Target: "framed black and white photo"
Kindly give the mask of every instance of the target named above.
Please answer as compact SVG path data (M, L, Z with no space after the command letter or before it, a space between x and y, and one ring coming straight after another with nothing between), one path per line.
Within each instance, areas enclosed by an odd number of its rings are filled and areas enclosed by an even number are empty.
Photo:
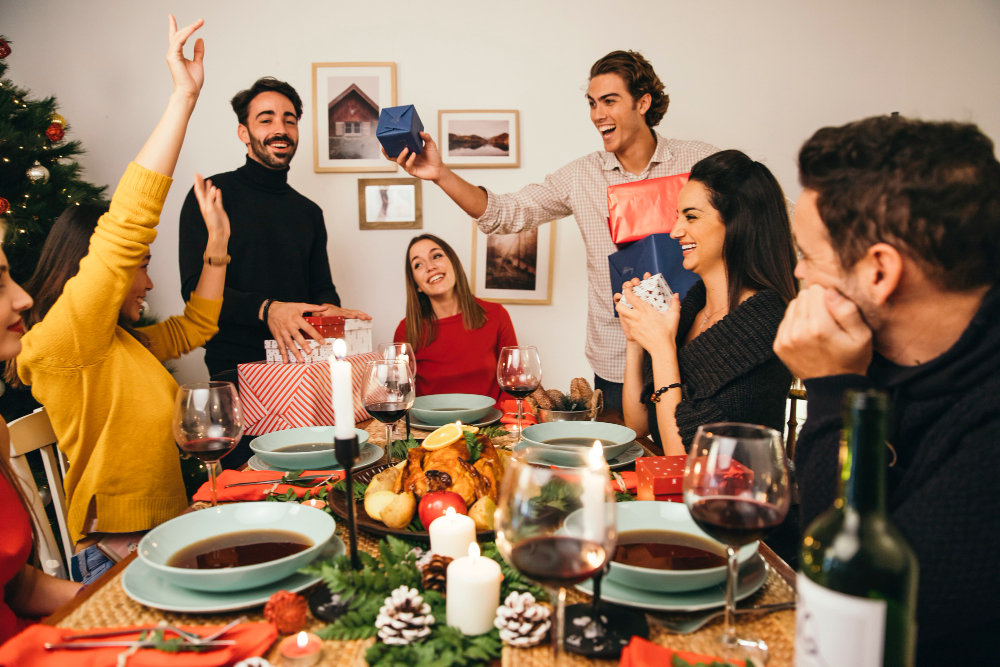
M518 168L520 163L519 126L519 113L515 110L440 110L439 115L439 146L444 164L454 168Z
M391 179L358 179L359 207L359 227L364 230L387 229L422 229L422 199L421 180L414 178L395 178Z
M313 126L314 172L396 172L397 166L384 158L375 135L381 108L396 106L396 87L395 62L367 62L363 63L313 63Z
M550 305L552 300L556 230L554 221L529 230L509 235L485 235L473 222L472 271L472 287L474 295L483 299L504 304L537 305Z

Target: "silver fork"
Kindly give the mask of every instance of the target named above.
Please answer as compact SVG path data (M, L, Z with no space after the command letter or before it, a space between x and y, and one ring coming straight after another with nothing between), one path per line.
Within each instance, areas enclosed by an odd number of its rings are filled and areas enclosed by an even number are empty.
M64 641L70 641L84 639L101 639L150 630L160 629L175 633L186 641L193 644L203 644L214 641L236 626L247 621L247 617L240 617L213 633L205 637L192 633L184 631L163 621L153 626L146 628L90 633L64 635L60 638Z
M712 621L723 616L725 612L724 610L714 610L700 616L683 619L665 618L659 615L647 612L647 616L657 625L674 634L685 635L694 633ZM795 608L795 601L769 604L735 610L736 615L763 615L783 610Z

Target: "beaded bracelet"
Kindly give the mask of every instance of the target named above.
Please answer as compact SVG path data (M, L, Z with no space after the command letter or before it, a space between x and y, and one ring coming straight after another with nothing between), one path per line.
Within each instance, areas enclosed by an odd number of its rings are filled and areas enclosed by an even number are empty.
M660 400L661 395L674 388L681 388L681 383L674 383L669 385L662 387L655 391L651 396L651 402L658 403Z

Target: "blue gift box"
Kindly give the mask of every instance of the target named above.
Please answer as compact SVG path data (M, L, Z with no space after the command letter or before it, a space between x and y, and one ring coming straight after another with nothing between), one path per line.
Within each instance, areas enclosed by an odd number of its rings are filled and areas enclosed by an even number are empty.
M654 275L661 272L672 291L682 300L691 286L701 279L695 273L683 268L683 255L678 241L671 238L669 233L651 234L623 249L608 256L612 293L620 293L624 282L636 277L641 280L645 272Z
M422 153L422 141L418 134L424 129L421 121L413 105L400 106L382 109L376 131L376 137L385 149L387 155L393 158L398 157L404 148L409 148L412 153Z

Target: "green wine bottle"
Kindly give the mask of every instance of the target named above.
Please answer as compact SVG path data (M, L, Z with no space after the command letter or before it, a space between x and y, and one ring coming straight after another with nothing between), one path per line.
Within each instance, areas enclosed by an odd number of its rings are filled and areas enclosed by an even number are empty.
M841 447L841 493L833 507L813 521L804 534L797 583L796 667L830 667L848 665L854 667L911 666L915 663L918 565L914 551L885 512L886 440L887 396L879 391L847 392L844 403L844 426Z

